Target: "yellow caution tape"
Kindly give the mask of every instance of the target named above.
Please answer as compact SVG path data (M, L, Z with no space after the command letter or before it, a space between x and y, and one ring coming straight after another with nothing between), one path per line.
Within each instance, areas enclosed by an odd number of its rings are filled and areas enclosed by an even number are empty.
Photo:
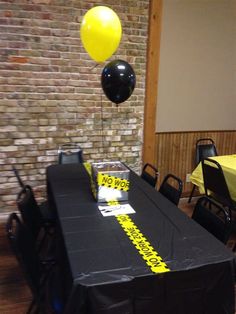
M91 163L86 162L84 163L83 164L90 178L90 184L92 192L95 198L96 198L97 193L96 188L94 182L92 178L92 168Z
M90 177L91 179L92 171L91 163L85 162L83 164L86 170Z
M104 186L110 188L119 190L128 192L129 188L129 180L120 178L120 177L113 176L102 173L98 173L97 180L99 186Z
M107 203L110 207L111 206L119 205L119 202L116 200L111 200L107 201Z
M153 273L160 273L169 272L170 270L166 264L158 253L152 246L128 215L117 215L116 218L120 225L121 226L140 254L150 268ZM104 175L99 178L100 182L104 181L106 185L109 182L111 182L111 185L115 183L113 180L118 179L116 177L108 176L109 175ZM84 163L85 167L91 178L91 165L87 163ZM113 200L106 203L111 206L118 205L120 204L117 200ZM121 180L127 181L127 185L130 182L127 180L118 178ZM109 181L107 177L111 177L112 181ZM115 184L119 185L120 188L121 186L120 182Z
M116 218L129 238L135 246L137 249L139 253L145 261L146 263L151 269L153 273L160 273L169 272L170 270L161 257L155 250L148 241L131 219L128 215L117 215Z

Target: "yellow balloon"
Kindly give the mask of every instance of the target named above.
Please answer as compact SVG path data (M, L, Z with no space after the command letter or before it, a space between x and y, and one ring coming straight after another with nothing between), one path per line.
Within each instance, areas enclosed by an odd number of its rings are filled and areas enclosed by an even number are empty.
M119 45L122 33L122 29L121 24L119 18L115 12L111 9L107 7L103 6L96 6L88 11L83 17L80 30L80 34L83 45L85 49L92 59L98 62L102 62L108 59L117 49Z

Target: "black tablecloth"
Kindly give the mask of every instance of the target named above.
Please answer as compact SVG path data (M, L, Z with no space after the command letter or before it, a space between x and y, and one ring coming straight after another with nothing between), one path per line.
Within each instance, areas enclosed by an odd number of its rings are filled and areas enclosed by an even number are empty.
M103 217L92 195L88 175L83 165L55 165L48 167L47 172L48 195L51 206L57 214L60 237L60 261L63 269L61 275L66 277L65 285L67 302L66 313L91 314L213 314L234 314L234 255L221 243L184 214L174 205L134 173L131 171L130 183L129 202L136 212L130 216L135 224L163 259L171 271L160 274L154 274L141 256L120 225L115 217Z

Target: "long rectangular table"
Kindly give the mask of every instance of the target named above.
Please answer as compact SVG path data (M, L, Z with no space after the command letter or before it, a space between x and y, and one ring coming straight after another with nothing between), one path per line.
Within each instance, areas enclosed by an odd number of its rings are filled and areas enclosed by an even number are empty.
M233 155L228 155L209 157L212 159L217 161L221 166L224 173L225 179L227 183L229 190L230 193L233 200L236 201L236 156L235 154ZM204 187L204 183L202 171L202 166L201 161L196 168L195 168L190 177L190 181L199 188L199 192L202 194L206 193L205 192Z
M103 217L92 195L89 180L89 176L83 165L71 164L69 165L53 165L48 167L47 172L48 196L51 207L55 210L58 220L58 256L61 267L61 278L64 282L66 297L66 304L65 313L72 314L174 314L234 314L234 255L221 243L183 213L179 209L133 172L131 172L130 183L129 202L136 212L129 216L135 226L134 230L139 231L149 245L162 259L167 266L166 272L154 273L135 243L114 216Z

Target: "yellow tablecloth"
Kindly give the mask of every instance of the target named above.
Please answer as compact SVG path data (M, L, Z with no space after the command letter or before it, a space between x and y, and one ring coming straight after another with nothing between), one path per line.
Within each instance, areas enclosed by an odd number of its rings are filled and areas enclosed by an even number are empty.
M236 201L236 155L223 155L225 156L220 156L210 157L213 159L217 161L221 166L223 170L225 177L232 199ZM195 169L191 175L190 177L190 181L197 186L198 186L200 192L202 195L205 191L204 190L204 185L202 171L202 166L200 162L199 164Z

